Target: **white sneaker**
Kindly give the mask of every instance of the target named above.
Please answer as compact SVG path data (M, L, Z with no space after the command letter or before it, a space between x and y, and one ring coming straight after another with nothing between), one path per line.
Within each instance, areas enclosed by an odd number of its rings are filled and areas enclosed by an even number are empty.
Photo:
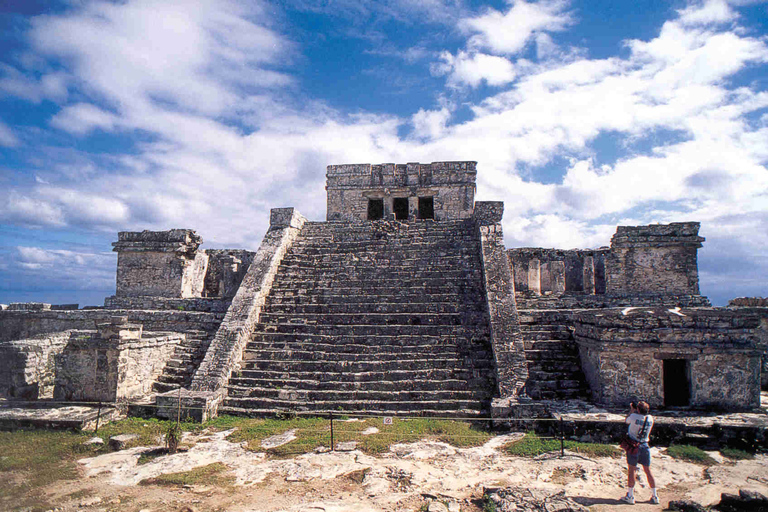
M635 504L635 500L633 496L625 495L619 500L624 503L633 505Z
M650 503L655 504L659 504L660 502L658 496L652 496L650 500Z

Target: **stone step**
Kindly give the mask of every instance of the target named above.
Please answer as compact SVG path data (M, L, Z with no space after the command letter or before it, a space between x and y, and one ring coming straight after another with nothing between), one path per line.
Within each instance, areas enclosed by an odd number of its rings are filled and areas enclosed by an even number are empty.
M488 393L492 392L493 378L475 378L466 380L458 379L414 379L395 381L384 380L354 381L299 379L286 379L282 378L270 379L258 379L235 377L230 380L229 386L242 388L259 387L277 389L360 391L372 390L380 391L431 390L449 391L454 390L464 391L469 390L480 390Z
M298 315L275 313L261 313L259 320L262 325L291 324L300 324L322 326L382 325L395 325L404 326L420 325L443 326L464 326L487 325L488 321L485 315L478 313L471 314L467 313L460 314L448 313L374 313L306 313Z
M332 289L341 289L345 288L371 290L388 290L394 287L406 289L419 289L444 288L448 291L470 288L479 286L481 282L478 277L474 279L470 276L456 277L451 278L437 277L419 279L415 278L382 277L374 279L355 279L347 280L340 277L334 277L318 278L312 277L304 279L292 277L278 276L272 286L277 289L297 289L308 290L313 288Z
M571 331L557 331L551 330L549 331L530 331L522 333L524 339L530 341L536 341L559 340L563 341L572 339Z
M429 371L441 369L487 369L492 368L493 361L471 358L432 357L419 359L403 359L391 361L370 359L349 361L339 360L288 360L252 359L241 363L241 372L252 370L261 370L291 372L346 373L381 372L401 370L416 370Z
M384 260L374 257L361 257L354 255L349 255L345 258L333 259L323 259L319 261L315 258L309 258L289 253L281 260L281 268L286 271L300 272L305 271L330 272L335 271L347 271L351 268L362 270L369 270L381 268L382 264L396 261L398 269L404 272L413 271L422 271L438 270L442 268L463 268L482 269L480 258L469 255L448 255L437 259L432 256L413 258L401 258L396 259L388 258Z
M376 302L335 304L275 303L270 302L265 305L263 312L271 314L290 314L294 315L315 314L357 314L362 313L393 314L458 314L468 312L476 312L485 313L485 309L480 305L467 305L454 302L436 302L414 303L405 302L397 303L380 303Z
M466 408L454 410L439 410L420 407L413 409L409 409L402 407L398 409L376 409L371 407L363 409L344 409L343 405L338 405L334 408L322 409L314 409L310 411L306 409L298 411L295 407L271 407L267 408L239 407L229 404L225 401L220 409L220 414L259 418L298 412L308 412L312 415L327 418L332 415L338 417L342 414L346 415L357 414L365 414L371 416L427 417L433 417L463 419L471 420L475 418L487 418L490 413L490 404L481 404L484 408L472 409Z
M234 378L261 380L287 379L312 380L323 382L366 382L370 381L379 382L387 381L392 382L432 379L436 381L442 381L451 379L470 380L494 376L492 368L482 369L456 368L439 368L415 370L399 369L393 370L384 370L353 372L300 371L294 370L288 371L281 369L273 369L257 370L241 369L234 372Z
M565 342L562 340L524 340L524 346L526 351L530 350L541 351L559 351L578 358L578 348L576 344L572 342Z
M550 361L556 361L573 362L579 360L571 353L567 353L560 350L526 350L525 353L526 360L531 362Z
M560 390L554 391L548 390L540 391L536 390L528 393L530 397L535 400L562 400L585 399L588 397L588 393L584 391L575 389L570 389L566 390Z
M543 391L545 390L550 391L554 391L570 389L584 389L584 383L577 379L558 379L556 380L542 380L528 381L526 384L526 388L529 392L533 389Z
M321 305L340 304L370 304L374 303L401 304L406 304L410 303L419 304L434 302L438 303L451 302L458 304L468 304L475 307L482 306L483 296L481 290L469 291L426 294L416 295L399 290L394 290L376 295L362 296L326 291L329 293L315 293L311 290L296 290L292 291L273 289L266 301L266 305L281 304Z
M431 269L404 269L399 266L384 266L380 263L374 266L363 268L357 267L353 263L343 268L334 268L325 270L305 268L291 268L281 267L278 279L298 279L311 278L317 280L326 279L349 280L376 280L384 278L409 280L437 279L458 279L470 277L479 279L481 275L481 269L468 266L448 266L444 265Z
M392 335L370 334L338 336L334 334L325 334L307 333L298 335L291 333L281 333L256 331L249 343L259 343L271 346L279 344L294 343L321 346L327 345L337 347L341 350L350 345L353 351L357 347L385 346L402 347L410 346L415 347L419 346L434 347L444 346L467 347L487 347L489 342L489 335L487 331L481 331L462 336L446 335L433 336L424 334L402 335L398 334Z
M581 366L578 360L545 360L543 359L534 361L528 360L527 364L529 373L533 371L550 372L577 372L581 371Z
M577 370L563 370L559 371L555 370L547 371L532 369L534 370L529 369L528 381L548 381L571 380L580 380L582 373Z
M460 412L467 410L464 414L472 414L474 410L476 415L480 415L480 411L486 411L489 404L474 400L385 400L359 401L355 400L347 401L336 400L320 401L309 401L256 398L227 398L224 402L226 412L229 408L267 410L330 412L337 414L341 412L366 412L374 414L379 412L388 414L398 411L409 415L423 411L451 411Z
M302 334L323 334L337 336L369 335L380 336L406 335L449 336L465 337L481 335L487 330L481 326L426 325L325 325L313 324L309 325L295 324L260 324L256 326L257 332L271 332L301 335Z
M410 359L415 359L437 357L462 359L467 358L474 358L486 361L492 360L493 354L489 351L480 351L460 350L450 347L441 347L435 350L429 351L420 346L408 351L403 347L395 347L399 350L389 351L380 349L372 350L369 346L367 350L360 350L355 352L334 350L330 351L323 351L310 346L306 349L301 350L278 348L257 348L250 343L244 352L242 361L246 362L254 360L268 360L285 361L289 360L300 361L329 360L349 362L374 358L381 361L397 361L406 356Z
M228 389L228 399L264 399L309 402L343 402L358 401L362 402L383 401L392 401L401 402L416 401L459 400L480 402L490 400L491 394L485 391L469 390L391 390L384 391L376 390L353 390L349 391L337 390L277 389L273 388L236 386L230 385Z

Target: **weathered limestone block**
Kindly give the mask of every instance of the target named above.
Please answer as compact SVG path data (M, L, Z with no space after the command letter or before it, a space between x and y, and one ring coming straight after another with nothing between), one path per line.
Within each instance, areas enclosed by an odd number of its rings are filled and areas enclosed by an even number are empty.
M239 250L206 250L209 257L208 271L206 271L204 297L218 297L230 299L235 295L255 254L251 251Z
M566 285L565 264L561 261L554 261L550 263L550 275L552 290L553 294L563 294L566 290Z
M537 259L531 259L528 263L528 285L527 290L534 294L540 295L542 290L541 283L541 270L540 261Z
M591 256L585 256L583 266L583 290L585 294L591 295L595 294L595 269L594 258Z
M70 337L70 331L58 332L58 333L39 335L29 339L0 342L0 398L30 400L52 398L55 378L55 358L64 348Z
M184 229L163 231L119 232L117 243L113 243L113 250L118 253L117 280L117 296L201 297L208 261L207 253L197 250L203 239L192 230Z
M606 266L607 294L638 294L699 295L697 258L697 251L702 245L705 239L698 236L699 222L687 222L664 225L630 226L619 226L611 241L611 248Z
M435 220L470 218L473 212L476 175L476 162L445 162L371 165L367 164L330 165L327 169L327 221L361 222L368 219L368 199L383 200L383 219L387 220L392 218L394 198L406 199L409 219L417 218L418 198L432 198L434 202L434 216Z
M113 402L118 400L143 396L151 391L153 382L157 379L178 344L186 338L182 333L144 333L141 325L127 323L126 317L115 317L111 321L98 324L98 331L73 331L66 346L56 357L56 371L54 399L65 401L98 401Z

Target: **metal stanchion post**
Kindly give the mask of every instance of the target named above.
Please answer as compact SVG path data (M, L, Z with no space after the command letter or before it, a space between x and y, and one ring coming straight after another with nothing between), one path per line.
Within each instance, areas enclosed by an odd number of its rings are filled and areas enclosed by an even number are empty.
M102 402L103 401L99 400L98 406L96 423L95 430L94 434L98 434L98 432L100 421L100 417L102 406Z
M334 414L330 413L330 424L331 444L331 451L335 451L334 434L333 419L333 415Z
M561 457L564 457L564 431L563 418L561 414L560 416L560 430L561 450Z

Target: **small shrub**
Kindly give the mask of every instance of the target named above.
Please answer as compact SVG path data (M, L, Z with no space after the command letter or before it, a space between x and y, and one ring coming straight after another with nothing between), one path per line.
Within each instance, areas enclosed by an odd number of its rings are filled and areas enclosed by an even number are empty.
M734 460L751 460L755 458L754 454L743 450L731 448L724 448L720 450L721 455L729 459Z
M182 430L180 424L176 423L170 423L166 429L165 438L165 444L169 454L174 454L178 451L178 446L180 442L182 434Z
M667 448L666 453L670 456L676 459L700 464L709 466L716 464L716 461L704 451L696 446L686 445L674 445Z

